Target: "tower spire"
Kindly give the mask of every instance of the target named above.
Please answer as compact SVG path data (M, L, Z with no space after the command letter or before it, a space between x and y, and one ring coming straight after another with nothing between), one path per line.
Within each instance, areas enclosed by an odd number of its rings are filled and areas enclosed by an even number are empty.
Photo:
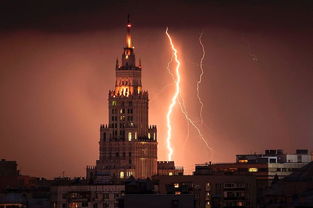
M127 31L126 38L126 48L132 48L131 32L131 26L132 26L130 22L130 16L128 13L127 28L126 26Z

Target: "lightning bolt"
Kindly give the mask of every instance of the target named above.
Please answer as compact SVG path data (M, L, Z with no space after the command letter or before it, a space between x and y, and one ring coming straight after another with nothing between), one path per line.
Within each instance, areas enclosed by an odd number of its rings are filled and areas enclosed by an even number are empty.
M166 117L167 122L167 126L168 132L167 130L167 135L166 142L167 140L168 157L168 161L172 161L173 149L171 143L172 132L171 117L173 110L177 102L177 99L180 93L180 83L181 79L180 74L180 66L181 64L178 58L177 51L177 50L175 47L171 37L169 33L168 32L168 28L166 28L166 34L169 40L173 54L176 63L175 74L175 92L173 96L172 95L171 103L170 103Z
M181 93L179 93L179 97L178 102L180 106L181 112L186 115L185 116L189 117L188 115L184 101L184 100ZM187 126L187 132L184 142L183 149L185 149L185 146L190 135L190 123L186 118ZM174 55L172 55L170 60L167 65L167 69L169 74L170 74L173 80L174 82L175 80L174 74L171 71L170 66L173 61Z
M203 118L202 113L204 104L203 103L200 96L200 90L199 90L201 82L202 82L202 77L204 73L203 66L203 61L205 57L205 51L204 46L202 42L203 31L202 33L201 31L199 38L199 42L201 46L202 50L202 56L200 60L200 66L201 72L199 76L199 80L197 82L197 97L200 104L201 105L200 110L200 115L201 125L203 125Z
M186 109L186 107L184 103L184 100L181 94L180 87L180 83L181 79L180 74L180 66L181 64L178 58L177 51L177 50L174 45L171 37L168 32L168 28L166 28L166 34L170 42L171 48L173 52L173 54L171 57L170 61L168 62L167 69L169 73L174 81L176 85L176 90L171 100L166 118L167 118L167 137L166 142L167 140L168 156L168 160L171 161L173 153L173 149L171 145L172 130L171 121L171 115L173 111L173 109L177 102L179 103L180 109L184 116L188 124L188 128L187 135L184 144L185 147L187 141L189 137L189 125L192 125L196 130L199 136L209 150L213 151L213 150L209 145L205 139L200 129L196 124L190 117ZM202 65L205 54L204 48L202 42L201 43L202 32L199 38L201 46L202 44L203 55L200 63L201 73L199 81L197 83L198 98L203 108L203 104L199 95L199 86L201 83L202 76L203 74L203 69ZM170 66L174 59L176 63L177 64L175 69L176 75L176 76L171 72L170 67ZM200 114L202 119L202 109Z

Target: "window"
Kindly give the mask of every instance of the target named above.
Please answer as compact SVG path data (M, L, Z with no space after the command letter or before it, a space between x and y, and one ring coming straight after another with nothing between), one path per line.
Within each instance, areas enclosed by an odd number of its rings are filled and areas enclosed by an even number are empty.
M123 179L124 177L124 171L121 171L120 174L120 178Z
M104 194L104 199L109 199L109 194L107 193Z
M148 137L150 140L151 137L150 133L148 133Z
M129 106L132 106L132 101L129 101Z
M128 141L131 141L132 139L132 133L130 132L128 132Z
M270 163L276 163L277 162L276 159L272 158L270 158Z
M112 101L112 106L116 106L117 102L116 101Z
M174 188L179 188L179 183L175 183L174 186Z
M251 172L258 172L258 168L249 168L248 171Z
M169 172L169 176L173 176L173 172Z
M205 189L206 191L210 191L210 183L207 183Z

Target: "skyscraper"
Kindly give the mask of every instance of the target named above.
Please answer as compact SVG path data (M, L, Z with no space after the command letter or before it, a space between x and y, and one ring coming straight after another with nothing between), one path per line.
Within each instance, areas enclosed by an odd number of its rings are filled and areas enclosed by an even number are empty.
M115 70L116 74L115 89L110 91L108 96L109 120L109 125L100 125L100 136L99 149L100 153L95 167L87 167L87 178L92 178L99 182L105 182L115 178L123 179L133 175L136 178L147 178L157 173L157 130L156 126L149 126L148 121L148 92L142 90L141 74L142 70L141 63L137 64L132 42L131 31L132 26L128 17L128 22L126 26L126 35L125 44L120 65L118 60L116 60L116 66Z

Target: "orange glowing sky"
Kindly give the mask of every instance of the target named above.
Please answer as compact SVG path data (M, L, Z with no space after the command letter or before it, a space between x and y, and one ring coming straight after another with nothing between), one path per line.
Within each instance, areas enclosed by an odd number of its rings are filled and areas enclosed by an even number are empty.
M183 165L188 173L192 171L195 163L234 161L235 154L242 153L260 152L267 148L281 148L292 153L297 148L313 149L313 99L312 42L308 42L313 32L305 27L273 30L264 25L258 30L248 27L238 29L216 24L208 24L185 27L170 21L171 34L180 53L182 78L182 95L189 113L196 122L200 123L199 112L200 105L197 98L196 87L200 72L199 62L203 53L198 41L200 31L204 32L202 41L206 49L204 64L204 74L200 88L201 99L204 103L203 112L204 126L201 128L208 142L215 150L212 157L194 129L190 127L190 137L185 147L184 142L187 132L187 124L177 104L173 112L173 145L175 149L173 157L177 165ZM114 21L114 26L78 31L54 31L23 27L10 30L3 30L0 34L0 91L1 101L0 106L1 122L0 141L0 158L17 161L23 174L48 177L60 176L64 170L66 176L85 176L85 165L93 165L98 156L99 125L107 122L107 101L108 91L114 88L114 79L115 59L121 57L125 36L125 17L119 21ZM143 68L142 81L144 90L149 90L149 123L158 125L158 160L167 160L166 135L166 114L171 97L174 91L173 81L166 68L172 55L165 32L165 22L162 18L164 25L146 26L145 17L139 13L133 19L133 42L137 59L141 58Z

